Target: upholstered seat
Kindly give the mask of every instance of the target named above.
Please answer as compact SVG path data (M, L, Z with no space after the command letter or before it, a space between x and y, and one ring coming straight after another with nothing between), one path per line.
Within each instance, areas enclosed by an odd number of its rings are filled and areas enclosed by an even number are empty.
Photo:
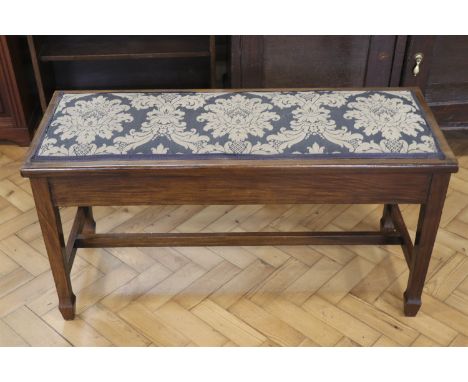
M372 157L399 158L443 158L436 139L425 119L425 114L412 91L337 90L331 91L314 91L260 92L129 92L61 93L54 112L49 119L32 158L33 161L50 160L111 159L186 158L274 158L278 157L325 158L349 158Z
M451 174L458 169L457 162L419 90L382 88L353 90L264 91L110 92L67 92L54 94L21 171L22 175L31 178L31 187L57 291L60 311L66 320L75 318L75 298L70 275L77 248L140 247L298 245L401 245L409 270L408 284L404 296L404 315L415 316L421 305L421 296ZM378 231L322 231L200 232L97 232L92 206L269 205L311 204L385 204ZM414 245L398 204L421 204ZM65 245L59 207L79 207Z

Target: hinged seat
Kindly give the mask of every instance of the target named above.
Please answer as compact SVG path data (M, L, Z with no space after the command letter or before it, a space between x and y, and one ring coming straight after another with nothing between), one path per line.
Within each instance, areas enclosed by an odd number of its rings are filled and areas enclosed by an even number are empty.
M344 89L217 91L97 91L57 92L52 99L21 171L24 176L30 177L37 210L59 298L59 307L65 319L74 319L75 299L71 286L70 273L77 248L100 247L269 245L371 244L376 245L401 245L410 271L404 306L405 315L414 316L421 306L421 296L451 173L457 171L457 162L419 90L384 88L380 89ZM91 206L212 204L384 204L380 227L373 231L345 232L103 233L97 233ZM420 215L414 245L407 230L399 207L401 203L421 204ZM79 207L66 245L64 241L59 211L60 206Z
M441 158L443 154L426 120L420 105L411 90L318 90L314 91L236 92L177 92L155 93L148 92L70 93L60 93L56 107L48 122L33 157L35 161L55 159L77 160L122 159L141 159L234 158L238 159L295 158Z

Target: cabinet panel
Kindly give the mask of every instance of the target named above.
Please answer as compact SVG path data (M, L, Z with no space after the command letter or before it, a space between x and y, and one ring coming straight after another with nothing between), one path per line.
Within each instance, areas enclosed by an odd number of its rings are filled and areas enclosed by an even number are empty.
M367 57L369 48L369 36L357 36L350 38L338 36L316 36L312 38L308 36L264 36L264 85L268 87L281 87L294 86L301 87L358 86L364 83Z
M431 104L433 104L440 118L446 123L455 124L459 123L468 125L468 36L438 36L435 40L432 57L432 62L429 76L426 87L426 97Z
M423 90L424 94L440 125L445 128L468 128L468 36L410 36L406 57L406 65L403 75L402 85L418 86ZM420 73L415 77L413 71L415 64L414 55L419 52L424 54L424 58L420 65Z
M232 36L232 53L231 70L233 87L267 87L271 88L280 87L340 87L363 86L389 86L396 36Z

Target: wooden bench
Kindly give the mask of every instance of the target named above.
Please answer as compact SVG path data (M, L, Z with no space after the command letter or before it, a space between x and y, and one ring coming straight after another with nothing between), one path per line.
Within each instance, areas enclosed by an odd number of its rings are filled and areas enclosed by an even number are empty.
M312 89L188 91L82 91L55 92L21 171L22 175L30 178L40 223L59 298L59 309L65 319L74 319L75 300L70 279L70 273L77 248L102 247L269 245L369 244L378 245L396 244L402 247L410 272L404 299L404 311L407 316L415 316L421 305L421 296L451 173L458 171L457 162L419 90L411 88L360 89ZM91 206L202 204L324 204L384 204L379 230L368 232L257 232L197 233L97 233ZM398 203L421 205L416 237L413 245L399 208ZM65 245L59 210L60 206L78 206L68 241Z

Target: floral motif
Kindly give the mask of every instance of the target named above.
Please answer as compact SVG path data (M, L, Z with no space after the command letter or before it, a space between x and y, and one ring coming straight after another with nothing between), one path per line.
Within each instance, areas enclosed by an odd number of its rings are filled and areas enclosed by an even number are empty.
M169 148L164 146L163 144L159 144L156 148L152 148L151 151L154 154L167 154L169 150Z
M89 96L89 94L83 93L70 93L68 94L63 94L61 100L61 101L57 106L55 112L56 113L60 112L71 102L75 100Z
M380 93L384 95L389 95L393 97L398 97L411 103L414 103L414 99L412 93L408 91L396 90L387 90L380 92Z
M423 152L428 153L432 153L437 152L437 149L435 141L433 137L428 135L424 135L420 137L420 142L418 142L414 140L412 142L408 147L408 152L411 153L419 153Z
M362 130L368 136L374 135L380 133L385 139L392 140L397 140L404 134L416 137L419 131L424 131L423 125L425 122L421 116L417 114L414 106L405 104L398 98L388 98L381 94L372 94L374 95L363 97L357 97L356 102L352 102L348 104L349 110L344 114L344 118L355 120L355 127Z
M195 110L202 107L208 99L212 98L217 94L224 94L222 93L178 93L174 92L172 93L163 93L159 94L143 93L115 93L115 95L130 100L131 106L137 110L156 108L169 104Z
M153 109L146 114L146 121L142 124L140 129L133 129L125 136L115 138L114 143L122 153L124 153L150 142L161 138L165 138L196 154L199 151L208 144L210 138L199 134L195 128L187 129L187 124L184 120L185 112L180 108L191 109L197 109L201 107L207 98L200 94L195 95L183 96L177 93L165 93L161 95L148 95L135 93L137 94L127 94L131 101L133 107L137 109Z
M336 126L336 122L330 116L330 111L323 106L341 106L345 104L347 98L352 93L346 92L342 92L322 95L318 93L304 93L277 95L272 98L272 102L279 107L284 108L295 106L297 107L291 112L294 119L290 124L289 128L282 127L278 133L267 137L268 142L277 153L282 153L288 148L308 140L312 136L317 136L325 140L346 148L352 152L362 139L362 135L357 133L352 133L345 127L340 128Z
M41 143L38 154L41 156L63 156L68 154L68 151L63 144L59 146L57 143L58 143L57 139L53 138L45 137Z
M373 141L367 142L363 142L356 150L357 153L430 153L436 151L435 143L432 137L426 136L421 136L421 142L412 141L411 143L401 139L385 139L381 140L377 143Z
M95 141L96 136L107 139L111 139L114 131L120 132L123 131L122 122L131 122L133 119L132 115L124 112L130 110L130 107L122 104L120 100L116 99L109 100L100 95L91 99L90 101L82 100L75 102L75 106L67 107L63 108L63 115L56 118L51 124L51 126L59 126L54 130L54 134L61 133L61 140L76 138L76 142L80 144L88 144Z
M321 154L325 152L325 147L319 145L315 142L313 145L307 148L308 152L308 153L313 154Z
M281 108L286 108L308 104L325 105L331 107L340 107L345 105L349 97L353 95L359 94L362 92L354 91L343 91L335 92L331 91L327 92L317 92L309 91L307 92L299 92L283 93L279 92L263 93L266 98L270 98L273 104ZM257 94L263 94L261 93L254 93Z
M200 122L207 122L203 129L205 131L212 131L213 138L223 137L227 135L230 140L224 146L226 153L241 153L250 152L252 147L252 143L247 141L249 136L258 137L263 137L265 130L273 130L271 122L279 120L279 115L271 111L272 105L267 103L263 103L261 98L248 98L242 94L237 94L227 99L217 99L214 104L208 105L204 108L207 112L200 115L197 119Z
M120 154L113 146L108 146L105 144L101 146L97 146L96 144L78 143L73 144L69 147L64 145L58 146L57 143L57 139L53 138L45 138L40 148L39 154L42 156L88 156L92 155L115 154Z
M136 158L141 155L152 156L217 155L308 155L329 155L333 157L357 157L364 154L384 154L391 157L406 155L438 156L440 152L430 128L423 117L423 112L411 92L395 90L325 91L258 92L236 92L232 93L208 92L171 92L153 93L149 92L107 93L67 93L62 95L42 139L34 158L40 160L55 157L71 158L95 156L107 156L115 158Z

